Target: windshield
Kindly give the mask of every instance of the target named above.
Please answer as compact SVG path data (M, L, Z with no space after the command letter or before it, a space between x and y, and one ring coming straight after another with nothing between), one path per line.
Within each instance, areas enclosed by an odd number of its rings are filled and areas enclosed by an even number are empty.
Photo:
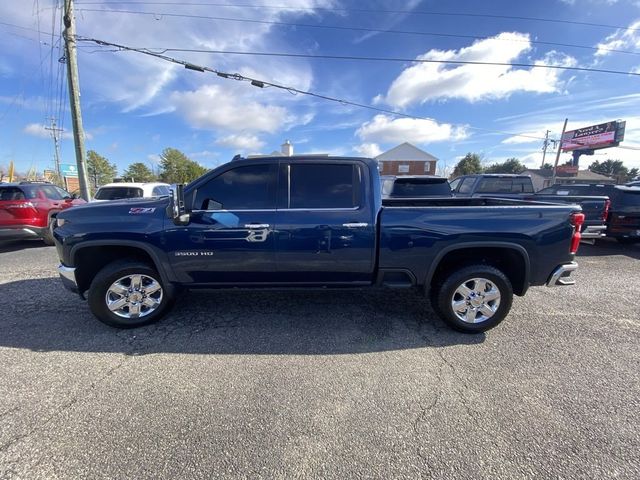
M143 197L143 189L136 187L102 187L98 189L95 195L95 199L100 200L114 200L121 199L136 198Z

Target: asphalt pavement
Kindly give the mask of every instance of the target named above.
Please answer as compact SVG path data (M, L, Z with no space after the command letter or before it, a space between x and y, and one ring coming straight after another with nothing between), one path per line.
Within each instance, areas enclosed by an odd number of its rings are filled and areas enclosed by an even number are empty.
M91 316L86 303L63 288L56 276L56 250L37 241L0 244L0 478L138 478L503 478L640 478L640 299L640 247L612 243L581 247L577 286L551 289L538 287L515 299L512 312L501 325L483 335L465 335L448 330L435 316L424 298L406 291L242 292L194 292L182 294L170 316L158 324L127 332L106 327Z

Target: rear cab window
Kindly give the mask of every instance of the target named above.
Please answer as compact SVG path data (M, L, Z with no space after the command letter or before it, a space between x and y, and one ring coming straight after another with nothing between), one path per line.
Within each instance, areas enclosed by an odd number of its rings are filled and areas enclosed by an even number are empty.
M100 200L113 200L133 198L138 198L143 197L143 190L138 187L100 187L95 195L95 199Z
M509 178L499 177L487 177L481 179L478 186L476 190L477 193L512 193L513 179Z
M433 196L451 196L451 189L446 179L430 178L399 178L395 180L392 192L392 196L410 197Z

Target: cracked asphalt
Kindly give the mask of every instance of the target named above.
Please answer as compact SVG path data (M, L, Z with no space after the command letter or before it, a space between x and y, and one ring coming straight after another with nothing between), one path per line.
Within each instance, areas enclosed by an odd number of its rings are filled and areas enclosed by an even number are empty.
M203 292L182 294L170 316L157 325L123 332L106 327L92 317L85 302L63 289L56 276L56 250L36 242L0 244L0 478L364 478L640 478L640 324L639 313L640 246L621 246L612 242L580 247L578 286L554 289L534 288L523 298L516 297L510 317L486 335L470 336L452 332L441 324L422 297L405 291L275 292Z

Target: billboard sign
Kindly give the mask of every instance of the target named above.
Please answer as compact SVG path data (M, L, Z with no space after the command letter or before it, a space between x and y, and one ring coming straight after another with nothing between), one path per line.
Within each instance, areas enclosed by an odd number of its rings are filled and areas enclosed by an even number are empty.
M565 132L562 138L561 148L563 152L585 149L592 150L610 147L617 146L624 137L624 122L613 121Z
M76 165L72 164L61 164L60 167L61 172L63 176L68 177L77 177L78 175L78 170Z

